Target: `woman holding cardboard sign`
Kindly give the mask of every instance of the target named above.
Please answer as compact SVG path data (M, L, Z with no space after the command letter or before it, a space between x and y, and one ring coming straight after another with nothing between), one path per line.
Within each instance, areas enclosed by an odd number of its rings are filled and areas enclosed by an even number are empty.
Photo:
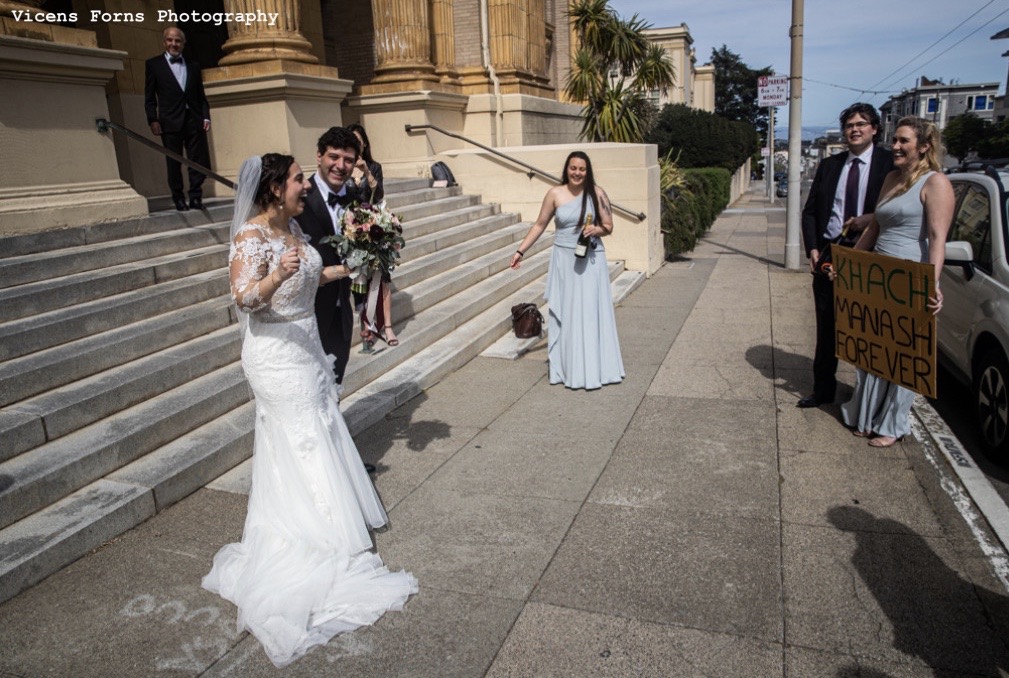
M943 151L939 133L934 123L909 115L898 122L892 145L894 170L886 177L872 221L854 247L902 259L932 263L935 268L936 289L927 306L935 315L942 309L942 294L938 286L944 259L944 248L954 209L954 193L948 178L940 172ZM869 446L889 447L910 432L909 412L916 393L875 375L857 369L853 398L841 407L844 423L853 428L855 436L870 437Z

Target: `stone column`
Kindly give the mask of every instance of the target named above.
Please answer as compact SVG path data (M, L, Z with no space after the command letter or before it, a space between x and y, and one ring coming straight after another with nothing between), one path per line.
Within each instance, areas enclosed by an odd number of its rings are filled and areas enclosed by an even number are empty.
M431 24L427 0L372 0L372 7L377 61L376 76L370 85L361 89L369 93L432 89L431 85L439 81L431 57Z
M223 46L226 56L220 60L219 65L226 66L275 60L282 60L316 64L319 60L310 53L311 45L300 32L300 0L224 0L226 12L254 13L260 11L278 15L275 25L271 26L265 23L229 23L229 40Z
M340 78L336 68L318 63L311 44L301 32L302 10L307 21L320 21L319 0L225 0L225 11L277 13L278 17L274 27L263 23L229 25L230 39L223 45L227 54L216 68L204 70L203 75L213 123L211 130L211 150L214 169L224 176L235 177L242 161L250 154L270 151L291 153L308 172L315 164L316 141L326 129L342 124L341 104L352 89L353 82Z
M491 58L501 82L502 92L549 96L553 95L545 73L546 12L545 0L488 0L491 50Z
M453 12L454 0L431 0L431 14L433 45L433 58L436 74L442 83L453 85L459 85L459 74L456 67Z

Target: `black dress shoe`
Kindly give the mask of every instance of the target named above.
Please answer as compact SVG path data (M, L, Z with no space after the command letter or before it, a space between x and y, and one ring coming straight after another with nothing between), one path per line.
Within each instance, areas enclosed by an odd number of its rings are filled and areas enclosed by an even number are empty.
M189 209L184 199L178 198L172 200L176 210L181 211L188 211Z
M818 398L814 395L808 395L799 400L796 405L799 408L813 408L833 401Z
M372 464L368 463L364 463L364 465L366 472L370 474L376 472L376 467Z
M199 198L194 198L189 201L189 207L192 209L203 210L204 206L201 198L197 197Z

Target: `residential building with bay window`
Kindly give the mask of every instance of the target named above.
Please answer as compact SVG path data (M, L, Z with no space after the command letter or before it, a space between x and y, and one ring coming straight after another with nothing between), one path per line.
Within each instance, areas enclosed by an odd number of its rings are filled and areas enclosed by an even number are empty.
M917 86L892 97L880 107L880 111L884 130L884 138L890 139L897 123L903 116L914 115L933 121L941 131L952 118L970 112L985 120L992 121L999 87L999 82L979 83L945 83L922 76L919 80Z

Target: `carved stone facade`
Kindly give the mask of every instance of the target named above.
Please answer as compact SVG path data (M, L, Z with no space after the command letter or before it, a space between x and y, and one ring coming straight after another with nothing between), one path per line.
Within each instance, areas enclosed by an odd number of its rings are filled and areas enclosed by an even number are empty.
M145 60L162 52L161 34L166 27L177 25L187 33L186 58L200 62L211 107L211 152L213 169L226 176L233 175L244 156L269 150L292 152L304 164L314 164L314 140L326 127L358 120L368 126L375 148L390 175L424 172L435 153L464 143L432 132L405 136L404 124L433 124L493 146L576 142L581 108L560 99L571 58L566 0L164 0L68 0L58 3L67 13L45 17L49 2L0 0L0 36L15 36L21 50L51 52L53 44L103 50L105 81L91 80L105 92L108 118L156 141L148 127L143 104ZM105 137L121 180L155 203L167 193L163 159L154 152L122 137ZM276 18L246 22L214 19L223 14L269 15ZM85 128L93 117L89 108Z

